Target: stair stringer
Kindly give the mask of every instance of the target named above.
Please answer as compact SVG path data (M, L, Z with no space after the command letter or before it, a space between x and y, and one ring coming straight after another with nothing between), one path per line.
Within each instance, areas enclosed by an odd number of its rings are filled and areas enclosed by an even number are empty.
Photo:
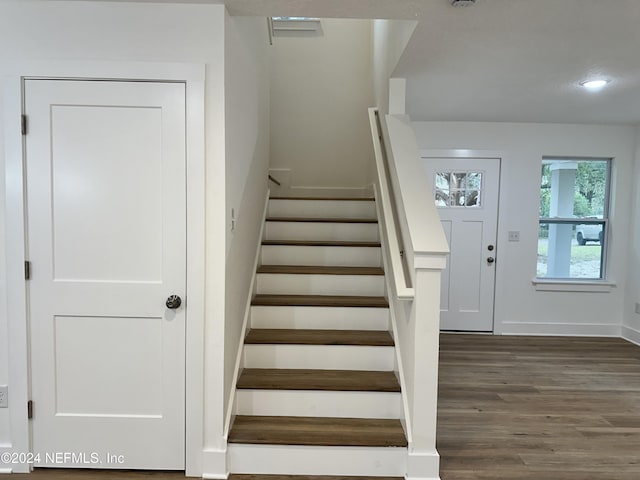
M253 274L250 291L248 292L239 344L237 352L235 366L225 421L223 437L226 442L236 411L236 403L237 381L241 372L244 367L244 357L245 339L250 318L251 310L251 303L257 290L257 268L261 259L261 249L265 226L265 221L268 213L270 192L268 189L262 217L262 222L257 241L256 253L254 257Z
M402 404L402 414L400 418L408 441L408 447L406 451L406 470L403 474L407 480L440 480L438 475L434 476L433 472L439 472L439 455L436 449L431 452L414 452L413 447L413 435L409 405L407 395L411 393L407 385L401 351L402 345L398 342L399 338L397 324L400 310L406 310L405 315L407 319L411 314L413 299L401 299L395 294L389 248L386 238L385 224L387 220L382 209L377 186L373 185L374 195L378 217L379 235L382 253L382 262L385 273L385 287L389 306L390 332L395 342L395 371L401 386Z

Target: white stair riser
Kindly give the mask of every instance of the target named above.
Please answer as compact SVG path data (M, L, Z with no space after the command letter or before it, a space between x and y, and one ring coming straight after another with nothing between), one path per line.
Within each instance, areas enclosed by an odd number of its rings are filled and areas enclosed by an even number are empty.
M379 237L378 227L378 223L326 223L304 222L271 222L267 221L265 225L265 239L270 240L280 240L343 241L378 241Z
M315 295L344 295L383 296L385 287L383 275L319 275L281 274L257 274L256 290L258 294Z
M270 200L268 210L268 215L274 217L299 217L322 218L369 218L373 219L377 218L375 203L372 201L355 201L301 200Z
M345 370L394 370L394 347L325 345L267 345L245 344L244 349L244 368L314 369Z
M279 306L252 306L251 311L251 327L256 328L310 329L367 330L389 330L389 310L384 308L336 307Z
M404 476L407 468L407 448L373 447L321 447L297 446L229 444L228 449L228 469L233 473L256 474L319 475L386 476Z
M278 390L259 390L239 389L236 394L237 408L236 415L296 416L356 418L376 418L397 419L401 418L401 393L387 392L363 392Z
M377 247L345 247L323 246L286 246L266 245L261 248L261 256L262 264L267 265L302 265L325 266L369 266L374 267L381 266L381 250Z

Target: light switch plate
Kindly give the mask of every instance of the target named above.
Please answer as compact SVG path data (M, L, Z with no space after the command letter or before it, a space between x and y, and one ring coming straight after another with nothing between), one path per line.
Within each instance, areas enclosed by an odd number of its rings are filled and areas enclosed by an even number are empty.
M520 240L520 232L518 231L509 231L508 234L508 240L511 242L519 242Z
M8 386L4 385L0 386L0 408L8 408Z

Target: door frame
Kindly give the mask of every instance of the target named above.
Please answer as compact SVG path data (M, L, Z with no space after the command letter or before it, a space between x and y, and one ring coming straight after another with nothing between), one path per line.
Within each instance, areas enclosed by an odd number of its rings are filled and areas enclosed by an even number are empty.
M11 444L0 446L0 452L23 453L31 451L31 427L27 413L27 402L30 396L30 347L28 321L29 302L27 285L24 279L24 261L26 257L26 208L24 139L20 127L24 101L24 80L33 78L55 80L91 80L169 82L184 83L186 88L186 154L187 252L186 296L189 306L186 316L185 348L185 468L187 476L201 476L204 441L204 362L205 272L202 267L205 263L205 115L204 110L205 88L205 64L134 62L54 62L26 62L10 67L12 74L4 79L4 123L6 194L6 309L8 317L8 340L10 361L8 366ZM29 471L29 465L15 465L9 472L24 473Z
M499 293L504 291L505 266L504 263L499 261L500 256L500 251L507 248L507 233L502 216L502 210L503 200L506 200L503 182L504 177L503 173L508 155L502 151L471 149L420 149L420 159L429 158L449 158L454 159L459 158L478 159L495 158L499 159L499 186L497 212L496 244L498 249L497 260L495 263L493 323L493 335L501 335L503 332L502 324L503 314L503 307L498 300L503 297Z

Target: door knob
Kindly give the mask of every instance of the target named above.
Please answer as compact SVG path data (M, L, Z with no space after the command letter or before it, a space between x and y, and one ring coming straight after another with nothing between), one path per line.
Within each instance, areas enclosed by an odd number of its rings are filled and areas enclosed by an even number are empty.
M166 307L170 309L175 309L179 308L182 302L180 297L177 295L172 295L167 298L166 303Z
M492 257L488 257L487 260L488 263L491 264L495 262L495 259Z

